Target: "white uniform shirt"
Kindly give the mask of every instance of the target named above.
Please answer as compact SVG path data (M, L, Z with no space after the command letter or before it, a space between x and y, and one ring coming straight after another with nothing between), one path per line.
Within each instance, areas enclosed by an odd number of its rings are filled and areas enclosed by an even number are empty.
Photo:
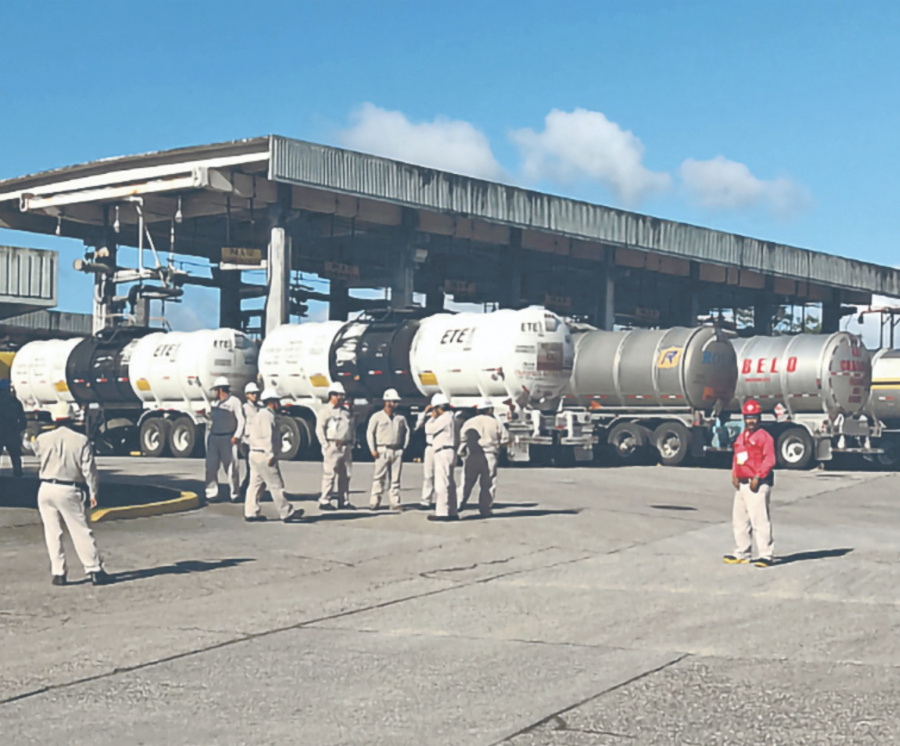
M327 442L336 445L348 444L353 442L352 423L352 417L345 406L336 407L329 402L322 407L317 414L316 435L323 448Z
M245 420L244 434L242 439L244 443L249 443L249 435L250 425L255 415L260 411L261 407L258 405L248 400L242 403L242 409Z
M98 475L91 443L85 435L78 433L65 426L61 426L54 430L43 433L33 441L33 450L40 462L39 475L40 480L57 480L76 483L86 483L91 497L96 499L98 488Z
M370 418L367 430L367 441L370 452L376 452L382 448L398 449L405 450L409 443L410 435L409 427L405 417L397 413L391 416L383 410L376 413Z
M501 447L508 442L508 434L505 427L492 415L480 414L466 421L462 427L460 439L464 445L473 448L478 448L486 453L498 454ZM467 435L471 432L472 436Z
M216 400L212 403L210 415L211 420L210 433L216 436L227 436L241 439L244 433L245 425L245 420L242 403L236 396L230 395L222 401Z
M425 425L426 440L430 437L431 444L435 453L447 447L456 449L458 442L458 433L457 420L452 412L446 411L437 417L429 419Z
M248 432L249 447L251 452L263 452L269 460L277 457L279 451L278 437L275 416L271 409L267 408L258 409L254 414L253 418L249 421Z

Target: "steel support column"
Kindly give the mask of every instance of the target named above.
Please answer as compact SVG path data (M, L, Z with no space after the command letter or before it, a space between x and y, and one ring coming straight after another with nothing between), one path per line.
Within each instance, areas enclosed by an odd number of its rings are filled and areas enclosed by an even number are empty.
M270 240L268 250L267 279L268 292L265 305L265 333L267 334L279 326L290 321L290 301L289 296L291 265L291 239L283 227L271 227L270 232Z
M330 280L329 295L329 309L328 316L329 320L346 321L348 317L349 307L348 301L349 297L347 282L333 279Z
M607 248L605 252L602 274L600 278L599 291L598 315L595 321L598 328L603 330L612 331L615 323L615 257L613 248Z
M237 270L217 271L220 294L219 301L219 328L239 329L241 324L241 300L240 295L241 273Z
M822 303L821 333L832 333L840 330L841 312L841 304L839 300L826 301Z

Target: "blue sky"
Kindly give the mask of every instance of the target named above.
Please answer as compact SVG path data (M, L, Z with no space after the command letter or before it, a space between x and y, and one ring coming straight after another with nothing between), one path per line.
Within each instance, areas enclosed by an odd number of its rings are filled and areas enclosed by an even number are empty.
M674 219L884 264L897 265L900 109L898 105L900 4L884 2L673 2L377 2L155 2L138 4L89 0L82 2L3 3L0 12L0 179L110 156L273 133L382 153ZM60 248L65 266L82 251L78 243L0 230L0 243ZM59 306L68 310L90 310L89 284L66 269ZM214 299L198 296L195 306L209 313Z

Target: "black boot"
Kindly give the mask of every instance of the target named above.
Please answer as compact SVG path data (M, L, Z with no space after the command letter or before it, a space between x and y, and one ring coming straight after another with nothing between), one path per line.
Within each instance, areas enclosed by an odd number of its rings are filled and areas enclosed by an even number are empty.
M114 579L104 570L102 569L97 572L90 573L91 582L95 586L110 584Z

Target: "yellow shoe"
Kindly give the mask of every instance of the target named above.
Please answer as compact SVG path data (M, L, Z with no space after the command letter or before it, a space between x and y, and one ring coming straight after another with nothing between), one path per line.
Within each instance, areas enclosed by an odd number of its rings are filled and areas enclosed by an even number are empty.
M729 564L748 564L750 559L738 557L734 555L724 555L723 559L724 563Z

